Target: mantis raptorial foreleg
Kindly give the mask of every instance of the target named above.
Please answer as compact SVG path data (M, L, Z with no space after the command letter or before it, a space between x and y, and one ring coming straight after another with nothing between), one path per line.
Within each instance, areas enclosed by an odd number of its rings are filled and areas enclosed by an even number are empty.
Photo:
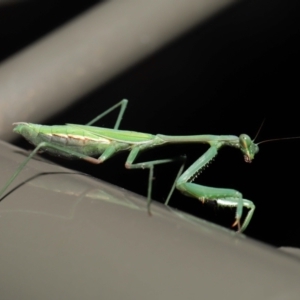
M243 198L241 193L233 189L229 189L209 187L193 183L192 182L202 169L212 161L218 152L218 146L212 145L209 149L184 172L179 178L176 183L176 188L181 191L184 195L198 199L204 203L205 200L215 200L219 205L231 207L236 207L236 220L233 225L238 227L238 231L243 231L248 225L250 221L254 211L255 207L253 203L249 200ZM243 211L243 205L249 209L243 225L241 227L240 222Z

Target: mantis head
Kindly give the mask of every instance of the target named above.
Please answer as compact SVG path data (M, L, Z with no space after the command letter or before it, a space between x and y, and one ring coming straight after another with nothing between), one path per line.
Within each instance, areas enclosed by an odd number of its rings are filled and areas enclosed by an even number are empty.
M239 137L239 145L240 149L242 152L243 153L245 162L250 163L251 163L254 158L255 154L258 153L259 149L258 145L254 143L254 142L249 136L245 134L241 134Z

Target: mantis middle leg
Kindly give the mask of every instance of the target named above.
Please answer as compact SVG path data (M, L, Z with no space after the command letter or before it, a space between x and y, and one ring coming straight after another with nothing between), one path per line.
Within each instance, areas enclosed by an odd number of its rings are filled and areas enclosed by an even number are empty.
M178 160L182 160L184 162L183 163L177 175L176 179L176 181L181 174L184 166L184 165L186 157L184 156L168 159L163 159L150 161L137 163L133 163L139 153L143 148L142 146L139 146L132 149L126 161L125 166L128 169L143 169L148 168L149 170L148 186L147 197L147 206L148 214L151 215L150 207L151 203L152 184L153 178L154 166L158 164L161 164L173 162ZM170 201L169 200L174 190L175 186L175 184L174 184L171 189L168 196L166 201Z

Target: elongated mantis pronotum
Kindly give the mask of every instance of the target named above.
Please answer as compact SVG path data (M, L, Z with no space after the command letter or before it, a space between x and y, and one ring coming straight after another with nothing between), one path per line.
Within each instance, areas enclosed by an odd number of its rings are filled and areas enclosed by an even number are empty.
M242 194L236 190L203 186L193 182L198 173L217 155L220 148L224 146L229 146L240 149L244 156L245 162L249 163L253 160L255 155L259 150L258 145L254 143L248 135L242 133L239 137L231 135L224 135L220 136L214 135L171 136L159 134L155 135L144 133L130 131L118 130L119 126L124 113L127 106L128 100L124 99L101 114L85 125L72 124L48 126L23 122L14 123L15 127L14 132L18 133L25 137L29 142L36 146L32 152L21 164L4 186L0 192L0 197L17 176L32 157L39 151L45 151L53 155L71 159L81 159L94 164L100 164L111 157L118 152L127 150L129 153L125 165L126 169L149 169L149 175L147 201L148 212L150 213L150 209L153 173L155 165L173 162L179 158L163 159L137 163L133 163L141 151L166 144L185 143L206 143L211 147L197 160L183 172L184 163L179 171L175 181L165 203L167 205L175 187L185 195L191 197L198 199L203 202L207 200L215 200L219 206L236 207L235 221L232 226L237 227L239 232L244 231L247 227L255 210L255 206L252 201L243 198ZM113 129L91 126L103 117L120 106L120 111ZM244 222L241 225L241 220L244 207L248 209Z

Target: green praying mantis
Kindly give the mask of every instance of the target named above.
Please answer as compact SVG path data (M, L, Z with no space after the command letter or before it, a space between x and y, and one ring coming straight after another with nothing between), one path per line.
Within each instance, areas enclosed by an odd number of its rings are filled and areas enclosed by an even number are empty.
M243 232L249 224L256 208L252 201L245 199L239 191L232 189L210 187L192 183L200 171L213 160L222 146L228 146L240 149L246 162L250 164L260 149L247 134L242 134L238 137L233 135L201 135L173 136L158 134L156 135L131 131L118 130L129 100L124 99L84 125L72 124L48 126L23 122L14 123L15 127L13 131L20 134L36 147L31 153L19 166L11 177L0 191L0 199L9 186L22 170L31 158L39 151L45 151L52 155L70 159L80 159L95 164L100 164L107 160L117 153L123 151L130 151L125 164L126 169L149 169L147 201L147 207L150 215L151 196L154 165L169 163L179 159L178 158L162 159L137 163L134 163L139 153L144 150L167 144L190 143L204 143L209 145L209 149L198 159L184 171L184 161L165 202L167 206L175 187L186 196L198 199L203 202L213 200L220 206L229 207L236 207L235 220L231 227L237 227L237 232ZM115 125L113 129L91 126L116 108L120 109ZM241 222L244 207L247 211L245 219ZM183 162L186 157L180 157Z

